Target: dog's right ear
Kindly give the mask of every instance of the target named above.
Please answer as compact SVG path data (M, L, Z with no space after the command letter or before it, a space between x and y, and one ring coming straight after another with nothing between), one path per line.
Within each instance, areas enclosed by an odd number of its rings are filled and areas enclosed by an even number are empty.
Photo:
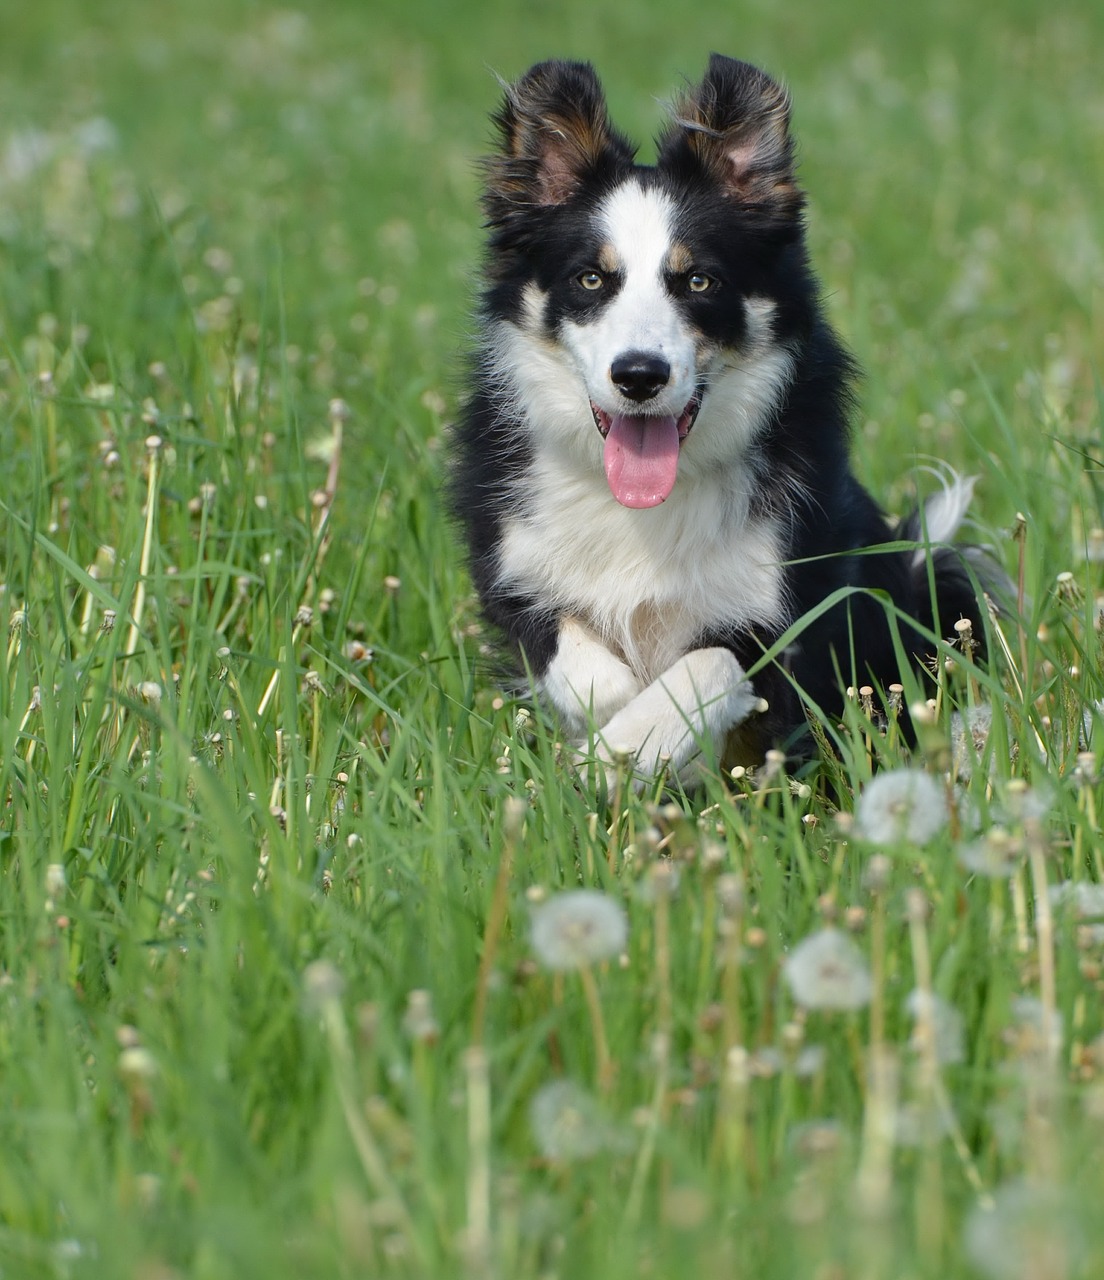
M500 133L500 150L485 163L485 205L491 225L504 225L517 216L531 213L534 207L553 207L564 203L591 177L632 163L635 149L610 123L602 87L590 63L547 61L533 66L517 83L505 85L503 105L492 118Z

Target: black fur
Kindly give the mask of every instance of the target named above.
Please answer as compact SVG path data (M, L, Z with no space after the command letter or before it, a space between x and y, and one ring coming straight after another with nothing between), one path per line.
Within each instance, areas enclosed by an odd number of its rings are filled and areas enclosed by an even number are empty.
M921 532L918 519L892 527L851 472L848 453L856 367L826 319L806 251L800 191L795 181L787 96L769 77L745 64L714 55L703 83L675 108L675 118L660 137L655 167L636 166L633 146L610 126L597 77L586 64L543 63L509 89L497 120L500 148L486 166L487 249L481 311L487 333L496 321L523 322L525 285L534 281L547 298L543 321L552 336L566 316L579 323L599 300L574 288L574 279L600 252L590 214L602 197L629 176L666 192L679 207L679 237L692 248L694 265L723 279L724 289L678 301L707 341L738 349L745 340L744 298L759 295L774 302L773 340L794 354L794 375L772 418L762 424L745 464L754 469L756 513L780 517L788 531L784 571L791 623L841 587L853 586L883 595L925 627L947 636L961 615L970 618L979 641L985 636L981 611L959 554L943 549L934 556L935 599L927 560L914 567L912 551L848 555ZM534 443L480 350L471 365L471 389L455 433L449 500L466 536L472 575L486 614L533 677L539 678L555 654L561 606L547 599L538 580L504 590L495 583L503 524L510 511L509 483L531 466ZM883 687L900 678L891 624L879 598L859 593L812 623L780 661L756 677L755 686L771 705L768 735L780 739L805 722L790 676L827 715L839 713L844 685L874 682ZM753 623L703 630L695 645L728 647L747 669L784 628ZM920 663L933 646L907 624L900 629L905 651Z

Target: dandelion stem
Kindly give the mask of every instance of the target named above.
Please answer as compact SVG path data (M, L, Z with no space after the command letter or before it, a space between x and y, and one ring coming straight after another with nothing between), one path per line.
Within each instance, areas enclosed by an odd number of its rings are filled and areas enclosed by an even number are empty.
M331 1052L336 1086L345 1121L363 1170L374 1192L387 1208L398 1228L407 1239L413 1253L424 1266L427 1261L411 1217L397 1186L392 1180L387 1163L365 1119L355 1096L352 1079L352 1055L339 999L331 996L323 1001L321 1010L322 1020Z
M939 1063L937 1055L934 999L929 941L925 921L927 905L921 890L911 890L908 895L907 912L916 988L920 995L916 1008L915 1036L919 1051L917 1086L918 1099L924 1124L922 1161L916 1204L918 1242L927 1255L933 1269L939 1266L945 1229L944 1202L938 1142L938 1130L927 1121L938 1112Z
M262 718L275 692L279 682L285 651L281 649L279 659L257 709L256 717L258 721ZM291 642L292 651L296 649L304 627L300 624L293 627Z
M628 1231L634 1230L639 1224L647 1179L654 1157L668 1088L670 1068L670 1037L660 1031L655 1037L654 1054L656 1061L656 1074L654 1090L643 1135L634 1168L625 1210L623 1226Z
M520 834L525 802L516 798L507 799L503 825L503 845L485 929L475 994L472 1033L473 1044L482 1045L484 1038L486 1007L490 979L507 914L509 887L512 877L516 844Z
M1035 918L1040 980L1040 992L1044 1021L1044 1040L1048 1065L1052 1067L1056 1064L1058 1051L1056 978L1053 923L1044 857L1044 846L1042 833L1036 820L1030 820L1025 824L1029 848L1029 864L1031 869L1035 902Z
M597 1086L601 1094L607 1093L612 1084L614 1065L610 1055L597 984L590 965L582 965L578 970L588 1008L595 1045Z
M639 1222L647 1179L654 1156L668 1088L670 1065L670 1049L673 1026L673 1008L671 988L669 886L659 882L658 877L655 881L655 956L657 991L657 1032L654 1039L654 1055L656 1063L656 1075L654 1091L630 1186L623 1225L631 1231ZM660 864L653 868L653 872L660 871Z
M876 1053L872 1051L869 1059L868 1082L863 1120L862 1143L856 1186L860 1208L870 1219L881 1219L888 1210L892 1188L892 1155L894 1140L897 1097L898 1067L895 1055L883 1045Z
M156 445L147 442L149 451L149 465L144 529L140 557L138 577L131 608L131 624L123 654L124 661L129 660L136 652L140 636L141 620L144 613L148 574L152 555L153 535L158 509L158 492L161 445L160 438L151 436L148 441L157 441Z
M491 1246L491 1181L490 1168L491 1112L490 1084L487 1054L481 1045L473 1045L464 1054L464 1065L467 1082L468 1125L467 1231L465 1240L469 1265L473 1275L481 1277L489 1275Z

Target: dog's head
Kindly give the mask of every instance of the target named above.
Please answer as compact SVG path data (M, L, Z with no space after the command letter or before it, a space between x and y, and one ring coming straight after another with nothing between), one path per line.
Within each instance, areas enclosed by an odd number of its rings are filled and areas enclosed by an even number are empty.
M485 205L490 231L488 313L504 327L496 340L509 350L499 359L544 435L602 462L613 497L627 507L654 507L670 496L680 466L709 469L737 454L775 405L791 363L774 330L780 275L803 271L801 193L795 182L787 93L761 70L714 54L703 81L680 100L660 138L655 167L636 165L634 147L611 125L600 83L588 63L542 62L509 87L496 118L501 145L486 167ZM699 416L710 442L686 447Z

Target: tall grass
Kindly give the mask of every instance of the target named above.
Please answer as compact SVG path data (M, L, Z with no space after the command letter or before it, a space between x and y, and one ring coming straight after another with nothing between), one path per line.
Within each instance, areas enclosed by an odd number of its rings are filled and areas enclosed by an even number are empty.
M1104 553L1099 390L1101 19L1095 8L928 4L869 17L857 6L670 10L664 6L344 5L77 5L51 0L6 21L0 57L0 594L9 628L0 659L0 1262L4 1276L653 1275L1090 1277L1101 1273L1102 978L1100 620ZM712 46L762 62L791 83L828 309L868 370L855 440L858 469L890 506L906 507L935 457L980 477L977 537L992 542L1022 594L990 628L991 665L975 667L966 642L933 641L937 681L898 696L922 702L917 749L903 745L890 691L856 692L815 768L773 758L688 796L618 787L606 803L564 763L555 725L525 700L505 698L437 495L479 245L474 166L497 90L487 65L509 76L551 52L595 59L624 127L645 138L679 75L699 72ZM606 908L628 925L605 955ZM911 798L926 784L921 824L909 828Z

